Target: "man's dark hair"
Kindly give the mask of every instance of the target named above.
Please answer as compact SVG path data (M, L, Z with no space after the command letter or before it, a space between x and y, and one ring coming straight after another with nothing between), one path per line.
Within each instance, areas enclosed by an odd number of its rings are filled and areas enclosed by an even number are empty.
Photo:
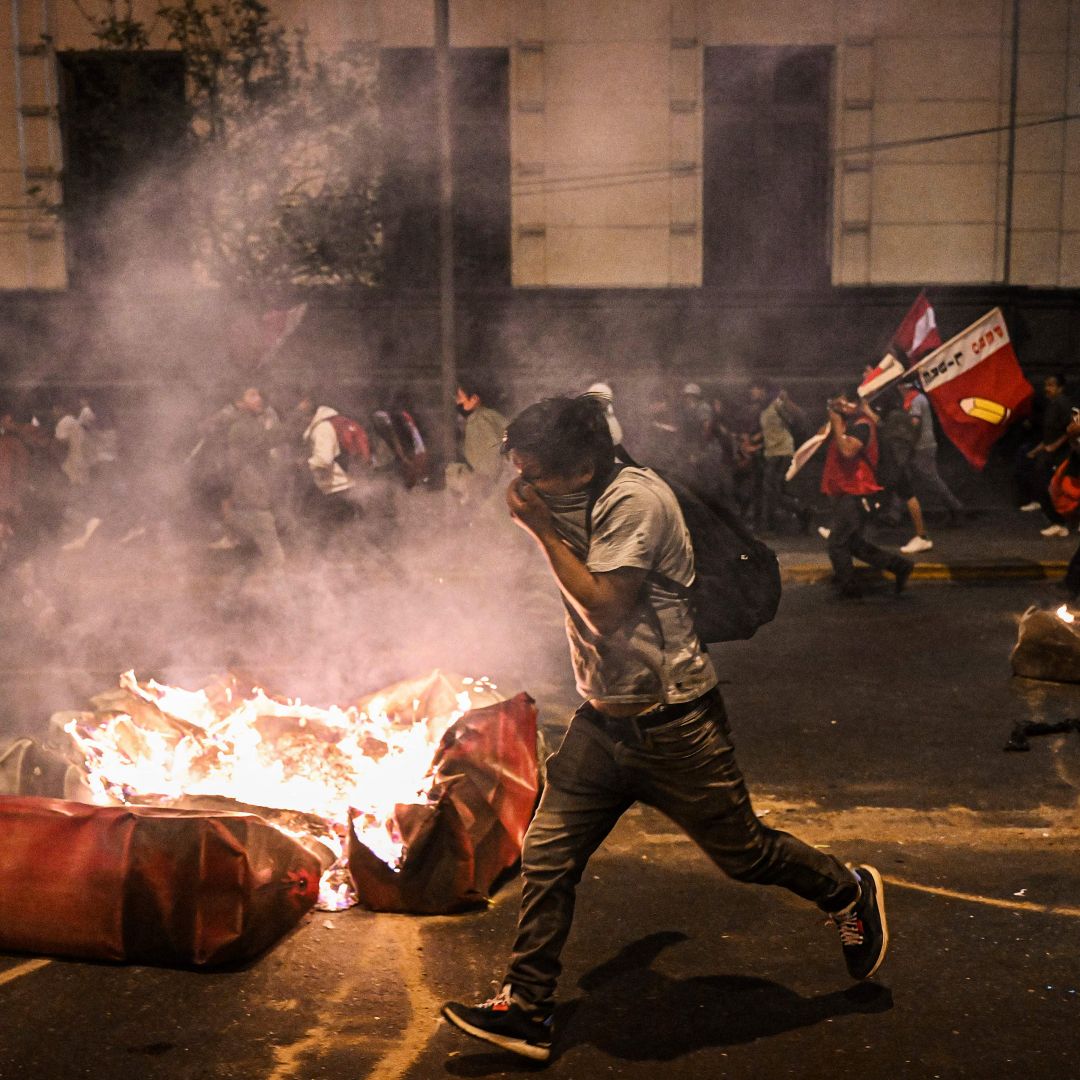
M482 404L489 407L496 406L501 396L495 378L488 372L479 370L475 371L460 372L458 376L458 385L468 397L475 395L479 397Z
M516 451L535 455L545 472L561 476L570 476L583 467L591 465L598 476L609 472L614 462L614 448L603 403L590 394L572 398L560 397L546 399L526 408L509 425L504 436L503 452Z

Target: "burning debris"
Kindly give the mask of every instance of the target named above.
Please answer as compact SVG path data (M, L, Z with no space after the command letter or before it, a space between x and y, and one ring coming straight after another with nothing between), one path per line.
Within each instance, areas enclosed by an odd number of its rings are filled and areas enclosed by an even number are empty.
M1080 682L1080 626L1073 611L1064 603L1053 612L1032 606L1023 615L1020 622L1017 642L1010 657L1014 675L1035 679L1068 683Z
M92 699L88 710L55 714L51 720L53 753L22 740L0 759L0 790L75 798L75 803L32 798L0 799L0 810L27 829L36 801L46 818L84 823L95 815L91 803L167 839L169 829L154 818L157 811L190 830L191 819L231 829L237 820L271 826L293 842L295 866L285 872L303 875L318 867L318 907L336 911L359 902L373 909L430 913L459 910L483 902L496 879L515 863L537 797L536 709L526 694L504 701L490 681L449 676L437 671L426 678L400 683L346 707L320 708L271 693L238 675L219 676L194 692L123 674L119 686ZM24 939L0 933L0 946L25 948ZM95 955L117 959L113 946ZM17 868L5 857L8 876Z

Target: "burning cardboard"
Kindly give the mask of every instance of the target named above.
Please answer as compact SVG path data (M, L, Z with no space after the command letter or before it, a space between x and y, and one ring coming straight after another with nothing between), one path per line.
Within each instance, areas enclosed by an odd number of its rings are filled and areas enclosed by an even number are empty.
M432 762L433 781L427 803L396 807L395 820L406 854L395 870L377 857L354 832L350 834L349 864L360 902L373 910L422 913L447 913L483 903L497 879L518 861L525 831L533 813L538 790L536 751L536 710L532 699L523 693L511 700L467 713L446 732Z
M14 787L18 793L61 794L119 812L153 815L153 807L187 811L185 829L201 819L206 830L237 818L273 827L319 866L319 906L335 910L360 902L373 909L420 913L452 912L484 902L498 878L516 863L538 793L535 704L525 693L505 702L489 682L440 674L395 685L344 708L319 708L267 692L236 674L217 678L195 691L140 681L129 671L116 688L92 698L89 710L54 714L51 738L79 768L74 776L44 751L24 746L9 773L28 774L22 759L47 758L54 787ZM148 834L164 845L174 842L166 827ZM39 938L39 950L70 952L65 942L51 949ZM19 846L20 857L32 858L33 844ZM118 952L112 942L99 956L114 958ZM0 937L0 947L29 947ZM89 807L72 821L93 820ZM16 827L28 828L25 807ZM19 869L9 858L4 864L13 875ZM114 866L113 878L127 872Z

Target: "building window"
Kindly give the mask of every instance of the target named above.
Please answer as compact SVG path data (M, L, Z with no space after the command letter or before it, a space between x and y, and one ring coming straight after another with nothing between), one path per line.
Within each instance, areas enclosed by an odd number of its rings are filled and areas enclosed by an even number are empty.
M510 284L510 201L509 52L504 49L452 49L451 54L451 115L454 204L454 263L456 283L465 287L502 287ZM381 205L384 242L384 280L389 287L432 287L438 282L438 201L439 195L434 56L432 49L383 48L380 60L379 97L384 148L384 169Z
M179 208L183 202L165 181L177 178L176 155L183 153L187 127L183 60L178 52L152 51L133 53L92 51L59 53L61 125L64 156L63 197L69 276L75 285L108 270L112 257L147 239L140 231L151 221L158 251L185 252L187 242ZM137 195L140 179L155 171L154 191L143 188L139 212L125 212L124 203Z
M737 291L818 289L829 284L828 239L830 176L829 119L832 54L831 48L782 48L743 46L722 46L705 48L703 284L707 287Z

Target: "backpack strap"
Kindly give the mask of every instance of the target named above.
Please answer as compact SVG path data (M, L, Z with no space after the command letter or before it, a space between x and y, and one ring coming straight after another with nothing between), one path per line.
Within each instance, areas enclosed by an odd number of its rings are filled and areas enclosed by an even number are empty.
M592 514L596 504L600 497L611 485L624 468L635 463L631 461L622 461L616 460L607 472L593 478L588 487L589 496L586 507L585 525L586 539L586 550L591 542L592 528Z

